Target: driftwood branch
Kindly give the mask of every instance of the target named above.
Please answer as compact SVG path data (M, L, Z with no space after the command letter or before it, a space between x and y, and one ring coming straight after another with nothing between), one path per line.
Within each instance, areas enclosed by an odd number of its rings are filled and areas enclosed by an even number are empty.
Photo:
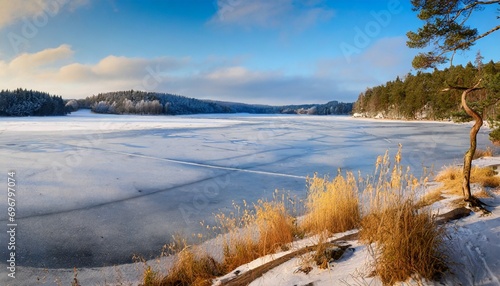
M228 281L221 281L221 286L228 286L247 285L256 279L260 277L270 270L280 265L293 258L306 253L311 252L317 249L318 245L302 248L277 259L262 265L254 269L248 271ZM352 234L346 235L337 239L330 241L330 243L337 242L343 240L354 240L358 239L358 232Z

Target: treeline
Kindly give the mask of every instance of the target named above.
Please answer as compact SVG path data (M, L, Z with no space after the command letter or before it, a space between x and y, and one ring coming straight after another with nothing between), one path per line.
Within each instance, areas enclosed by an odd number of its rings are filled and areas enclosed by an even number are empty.
M402 79L398 77L393 81L371 88L360 94L354 105L353 111L356 116L372 117L396 119L426 119L433 120L454 119L454 120L463 118L465 114L462 110L460 100L461 90L442 91L450 85L455 86L471 87L477 82L479 77L487 79L497 77L500 72L500 62L495 63L491 61L485 65L479 62L475 66L469 62L465 67L461 65L453 66L440 71L436 69L432 72L418 72L414 74L408 74ZM491 94L488 89L483 89L472 94L469 99L476 108L482 113L484 118L494 118L497 112L491 101Z
M184 114L209 113L225 113L230 112L228 108L219 105L213 102L208 102L192 98L164 93L159 93L128 90L130 91L123 91L103 93L89 97L78 102L80 107L89 108L94 112L98 113L121 114L152 114L150 115L161 114L177 115Z
M336 115L346 115L352 113L353 103L344 103L336 101L332 101L325 104L292 105L282 106L257 105L207 100L203 100L165 93L146 92L133 90L104 93L77 100L73 99L65 101L59 96L54 96L44 92L22 89L11 90L4 90L0 91L0 116L38 116L65 115L81 108L87 108L96 113L113 114L172 115L218 113L284 114Z
M336 101L331 101L325 104L296 105L292 105L286 106L281 107L279 113L292 114L297 114L320 115L346 115L351 114L353 107L353 103L344 103Z
M24 89L17 89L12 91L8 90L4 90L0 91L0 116L50 116L65 115L70 111L65 106L64 100L59 96L54 96L47 93Z
M353 103L346 103L335 101L331 101L325 104L315 104L293 105L278 106L260 105L253 105L241 103L219 102L217 103L230 108L230 112L237 113L264 114L298 114L321 115L346 115L351 114L353 107Z
M326 104L312 105L268 106L269 105L255 105L207 100L203 100L165 93L158 93L129 90L116 92L103 93L86 98L78 101L78 106L84 108L89 108L94 112L98 113L121 114L166 114L170 115L193 114L216 113L238 113L267 114L286 113L323 115L340 114L351 114L353 103L340 103L336 101L332 101Z

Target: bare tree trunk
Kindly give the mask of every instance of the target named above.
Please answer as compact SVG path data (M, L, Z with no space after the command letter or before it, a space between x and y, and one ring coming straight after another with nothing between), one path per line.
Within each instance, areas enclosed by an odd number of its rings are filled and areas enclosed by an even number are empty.
M467 114L471 116L475 120L475 124L473 126L470 131L470 146L469 150L465 153L464 158L463 176L462 189L464 197L464 201L470 203L470 206L481 211L485 214L491 213L483 207L486 206L478 199L471 194L470 184L470 180L472 160L476 150L477 144L477 135L483 123L482 116L468 106L467 103L466 98L469 93L477 89L481 82L480 79L474 86L463 91L461 101L462 106Z
M470 131L470 147L464 156L463 179L462 188L465 201L471 201L472 194L470 188L470 180L471 168L472 160L476 150L477 144L477 135L483 123L482 117L475 111L468 106L466 100L467 95L477 87L479 83L472 88L463 91L461 99L462 106L467 114L471 116L475 120L475 124L473 126Z

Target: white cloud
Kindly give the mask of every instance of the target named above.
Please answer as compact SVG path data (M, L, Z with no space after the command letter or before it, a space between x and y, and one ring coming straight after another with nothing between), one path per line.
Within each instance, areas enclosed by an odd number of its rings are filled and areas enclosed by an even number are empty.
M20 1L0 0L0 7L3 7L0 10L0 28L5 26L15 21L27 16L33 16L38 14L43 13L43 8L46 1L42 0Z
M191 60L187 58L178 58L161 57L150 59L121 57L110 55L93 64L76 63L73 58L74 52L69 45L62 45L56 48L47 49L34 53L26 53L19 55L10 61L0 61L0 80L3 88L14 89L20 87L39 90L61 95L67 98L80 98L104 91L130 89L154 90L168 77L183 68Z
M65 9L69 11L73 11L79 7L88 4L90 0L14 0L0 0L0 29L25 18L29 21L45 21L44 17L53 17L60 13ZM38 19L39 16L44 16Z
M31 70L36 69L45 65L53 64L66 59L71 58L74 53L69 45L62 45L56 48L46 49L42 51L32 54L24 53L18 56L11 61L9 65L10 69L22 71L25 70Z
M274 104L278 105L285 104L314 103L320 103L333 100L348 101L354 101L354 94L346 93L339 88L339 81L328 78L322 78L311 76L290 76L278 71L261 71L249 70L241 66L232 66L230 67L220 67L208 73L199 73L190 77L182 77L172 78L162 83L161 88L180 94L191 97L215 99L219 100L263 104Z
M406 51L400 54L401 44L399 39L386 39L375 43L361 54L354 57L349 65L344 58L334 58L321 60L317 64L316 72L309 75L291 75L282 70L258 70L246 68L244 59L211 58L196 63L189 58L158 57L154 58L134 58L110 55L94 63L82 63L74 60L74 52L68 44L30 54L22 54L9 61L0 61L0 76L1 88L14 89L20 87L39 90L61 95L65 98L81 98L103 92L131 89L174 93L197 98L269 104L319 103L334 100L350 102L356 100L357 95L367 87L383 83L381 80L392 80L397 75L406 72ZM390 71L382 74L383 69Z
M151 73L158 77L163 75L170 71L176 70L189 62L188 58L177 59L166 57L160 57L152 59L120 57L111 55L104 58L95 64L85 64L75 63L61 67L59 71L59 79L68 81L97 80L103 81L106 80L117 79L130 80L139 79Z
M313 25L320 21L328 20L334 16L334 11L324 7L320 4L324 1L307 1L300 4L296 1L290 0L255 0L251 1L243 0L217 0L217 14L212 17L210 23L222 25L233 25L242 26L247 28L256 27L262 27L266 28L273 27L291 27L295 29L304 29Z

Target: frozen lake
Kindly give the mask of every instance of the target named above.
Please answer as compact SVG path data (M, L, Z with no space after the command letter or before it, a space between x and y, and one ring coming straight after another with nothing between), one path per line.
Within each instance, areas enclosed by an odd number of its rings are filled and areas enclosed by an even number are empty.
M244 199L250 202L271 196L275 189L285 190L299 196L305 196L305 177L315 173L335 175L338 168L371 174L377 156L389 149L393 155L399 143L403 144L403 164L410 165L415 174L420 174L423 166L439 168L445 164L459 163L462 155L468 147L468 134L470 125L428 122L392 122L363 120L337 116L247 115L205 115L169 117L161 116L132 116L94 115L84 110L65 117L25 118L0 118L0 166L6 183L8 170L16 171L17 189L16 237L17 265L48 268L97 267L131 262L132 254L138 254L148 258L159 255L162 246L176 233L190 234L201 230L199 222L203 220L210 222L218 210L230 209L233 201L240 202ZM0 224L7 226L7 201L5 191L1 201ZM486 129L479 134L479 148L489 145ZM7 260L7 246L1 245L2 264ZM7 233L1 231L0 241L7 242Z

